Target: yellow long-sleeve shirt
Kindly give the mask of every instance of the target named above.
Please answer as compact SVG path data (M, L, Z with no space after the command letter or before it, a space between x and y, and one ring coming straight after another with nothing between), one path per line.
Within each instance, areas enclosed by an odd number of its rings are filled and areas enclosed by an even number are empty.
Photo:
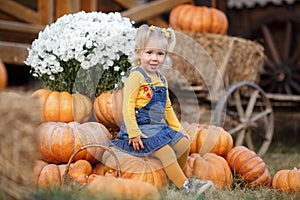
M135 114L135 108L141 108L145 106L150 100L152 96L152 92L150 88L150 84L146 80L144 76L138 71L133 71L126 80L125 83L123 93L124 91L123 104L123 109L122 109L124 120L129 138L136 137L142 133L137 124ZM178 131L182 128L177 117L175 114L170 102L168 91L167 92L166 103L165 114L165 118L166 122L173 130ZM160 77L156 77L154 76L148 75L151 79L153 86L165 86ZM167 88L167 82L166 85Z

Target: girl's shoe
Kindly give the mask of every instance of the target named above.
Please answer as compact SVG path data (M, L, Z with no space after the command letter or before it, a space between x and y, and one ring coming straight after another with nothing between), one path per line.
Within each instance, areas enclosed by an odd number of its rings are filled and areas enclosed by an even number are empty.
M180 189L181 190L185 193L188 194L193 194L200 195L209 189L212 190L216 189L215 188L213 182L209 180L201 180L196 177L194 177L187 179L187 180Z

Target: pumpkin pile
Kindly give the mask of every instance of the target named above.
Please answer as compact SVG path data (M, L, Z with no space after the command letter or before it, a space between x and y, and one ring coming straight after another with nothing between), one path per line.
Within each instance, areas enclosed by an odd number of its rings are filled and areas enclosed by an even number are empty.
M36 161L34 172L35 178L34 183L43 186L63 185L67 163L74 152L85 145L90 144L98 144L107 145L109 141L113 139L114 132L118 130L122 117L121 113L122 97L121 91L115 92L107 92L95 99L93 109L91 100L79 94L73 95L63 92L57 92L41 89L34 92L32 96L37 98L41 104L41 123L38 128L38 150L40 159ZM271 186L288 192L298 190L299 186L294 184L286 185L276 182L277 177L298 177L300 170L284 171L274 176L273 183L268 169L262 159L253 151L243 146L233 147L233 137L222 128L211 125L183 122L182 126L190 137L190 154L184 172L187 177L195 176L203 180L211 180L215 185L215 189L229 189L233 187L233 183L235 178L241 181L246 186L250 187ZM129 180L142 182L150 186L149 192L153 186L157 194L168 185L169 180L160 161L153 157L136 157L113 148L114 155L100 148L90 148L79 152L73 158L68 173L73 180L83 185L88 185L89 190L96 191L102 191L104 186L99 187L109 181L119 184L124 179ZM93 113L97 122L88 121ZM118 161L121 169L119 175L115 156Z
M34 182L42 186L62 185L63 181L63 175L66 168L66 164L74 152L85 145L92 144L99 144L107 146L109 140L111 140L111 135L105 126L97 122L93 122L89 121L92 114L92 101L86 96L79 94L71 94L67 92L59 92L46 89L39 89L32 94L32 97L38 99L40 106L40 116L42 123L38 126L37 133L37 148L39 155L39 160L36 162L34 171L35 177ZM92 165L97 163L100 161L105 150L100 148L92 147L79 152L75 156L70 166L69 174L75 179L82 174L89 175L92 173Z

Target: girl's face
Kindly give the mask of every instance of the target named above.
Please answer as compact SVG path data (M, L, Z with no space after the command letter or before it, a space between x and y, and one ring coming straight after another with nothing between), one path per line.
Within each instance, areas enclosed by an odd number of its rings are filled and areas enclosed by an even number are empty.
M156 75L156 71L162 66L166 57L167 41L155 38L150 38L145 48L146 49L137 49L136 52L140 58L141 62L140 67L146 72L151 75Z

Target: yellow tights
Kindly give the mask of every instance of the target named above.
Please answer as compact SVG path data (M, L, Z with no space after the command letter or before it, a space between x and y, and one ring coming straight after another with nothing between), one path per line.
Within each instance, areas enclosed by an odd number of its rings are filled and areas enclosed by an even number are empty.
M172 147L170 145L166 145L159 149L153 153L153 156L157 157L162 163L165 171L170 180L179 188L181 188L181 187L187 178L183 172L183 170L186 164L190 149L189 148L189 143L188 138L184 137L181 139Z

